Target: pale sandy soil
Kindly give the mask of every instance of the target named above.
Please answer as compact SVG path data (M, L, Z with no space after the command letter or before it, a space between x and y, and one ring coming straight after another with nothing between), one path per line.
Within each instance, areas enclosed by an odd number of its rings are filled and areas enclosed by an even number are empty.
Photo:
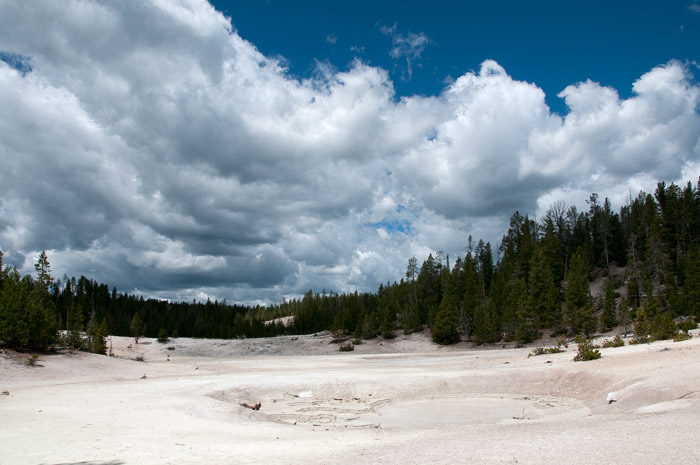
M574 346L559 354L527 357L532 348L471 348L465 343L445 348L432 345L423 333L364 344L349 353L340 353L327 335L232 341L176 339L164 344L148 339L113 338L115 357L66 353L42 356L36 368L24 365L27 355L3 351L0 361L0 409L0 464L338 464L396 463L401 464L631 464L700 463L700 340L696 329L694 339L684 342L664 341L646 345L601 350L603 358L589 362L573 362ZM263 404L259 411L249 410L238 403ZM146 361L132 361L139 355Z

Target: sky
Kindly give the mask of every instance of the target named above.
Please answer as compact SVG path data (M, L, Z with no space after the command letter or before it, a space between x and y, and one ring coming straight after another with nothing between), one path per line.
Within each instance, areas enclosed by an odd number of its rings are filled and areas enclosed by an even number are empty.
M125 292L172 300L215 299L247 304L274 303L313 291L376 291L379 284L402 279L410 256L422 260L439 250L452 257L465 255L468 235L490 241L495 249L515 210L540 218L556 200L583 208L590 192L609 198L617 209L641 190L653 192L657 181L697 183L700 172L700 91L697 60L700 55L700 4L687 1L651 2L379 2L148 0L121 2L91 0L0 1L0 245L6 263L30 274L41 250L46 250L55 277L84 275Z

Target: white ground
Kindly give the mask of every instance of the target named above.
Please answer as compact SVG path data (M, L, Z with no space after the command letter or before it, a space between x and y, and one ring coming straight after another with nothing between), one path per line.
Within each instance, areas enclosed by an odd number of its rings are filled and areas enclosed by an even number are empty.
M0 414L0 464L305 464L504 464L627 464L700 463L700 337L684 342L664 341L646 345L601 350L603 358L588 362L573 362L574 346L563 353L527 358L531 349L470 349L466 343L446 348L431 344L423 333L364 344L349 353L340 353L328 335L233 341L178 339L162 344L150 339L113 338L115 358L79 353L41 356L39 366L29 367L23 363L29 355L3 351L0 362ZM262 403L259 412L238 405ZM131 360L142 354L145 362Z

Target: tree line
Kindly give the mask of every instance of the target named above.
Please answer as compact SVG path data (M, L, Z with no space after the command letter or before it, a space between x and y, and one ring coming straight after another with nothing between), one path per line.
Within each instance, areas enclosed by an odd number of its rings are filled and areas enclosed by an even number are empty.
M465 256L454 259L437 251L419 264L415 257L409 257L405 274L399 281L380 285L377 293L307 293L302 297L266 307L231 305L226 302L171 302L120 293L85 277L53 279L45 251L35 265L36 276L21 276L16 269L3 265L0 251L0 340L15 348L44 348L60 343L103 353L105 334L157 336L162 335L210 338L267 337L333 330L338 336L351 335L358 340L376 337L393 338L398 330L407 334L428 327L436 343L447 344L466 339L478 344L513 340L524 344L535 340L543 334L586 335L620 326L625 329L642 318L649 334L662 336L674 331L674 319L700 317L700 188L689 182L683 187L659 182L653 195L642 191L614 213L610 200L591 193L584 210L556 201L539 220L514 212L508 230L495 250L490 243L468 237ZM592 276L602 276L605 285L595 295L591 292ZM274 319L285 316L294 316L287 326Z

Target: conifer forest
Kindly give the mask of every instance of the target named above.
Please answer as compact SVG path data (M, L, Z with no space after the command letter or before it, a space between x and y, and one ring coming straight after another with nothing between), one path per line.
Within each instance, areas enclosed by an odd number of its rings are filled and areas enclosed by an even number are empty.
M498 246L467 236L464 256L452 257L436 251L421 263L414 257L407 257L406 273L395 281L381 284L376 292L341 293L310 290L300 298L269 306L245 306L216 301L171 302L130 295L86 277L53 277L48 255L43 251L35 265L35 274L23 276L10 264L3 264L0 251L0 341L14 349L45 349L61 344L105 354L107 335L160 337L231 338L307 334L328 330L358 340L379 337L391 340L400 330L406 334L428 328L435 343L448 344L464 341L477 344L514 341L525 345L545 335L586 336L613 329L651 339L667 339L700 317L700 187L689 182L684 186L659 182L653 194L640 192L615 212L609 200L592 193L584 206L567 206L562 202L553 203L541 219L515 212ZM278 318L292 316L285 326Z

